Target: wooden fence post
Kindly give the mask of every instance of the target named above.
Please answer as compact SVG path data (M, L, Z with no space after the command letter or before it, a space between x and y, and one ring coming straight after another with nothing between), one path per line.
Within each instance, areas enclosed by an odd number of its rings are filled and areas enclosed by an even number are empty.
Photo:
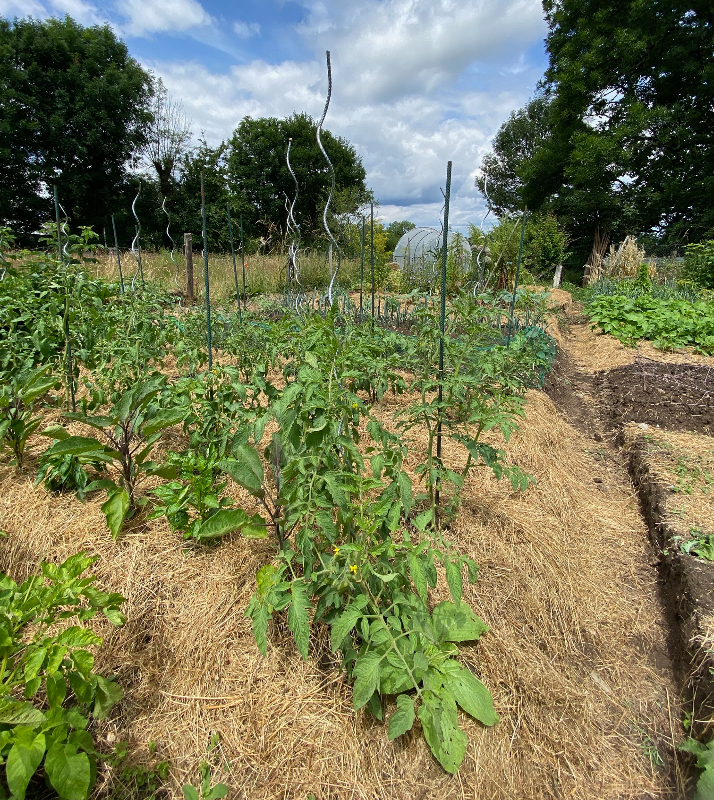
M184 245L186 272L186 291L187 301L191 304L194 300L194 284L193 263L192 240L192 233L184 233Z

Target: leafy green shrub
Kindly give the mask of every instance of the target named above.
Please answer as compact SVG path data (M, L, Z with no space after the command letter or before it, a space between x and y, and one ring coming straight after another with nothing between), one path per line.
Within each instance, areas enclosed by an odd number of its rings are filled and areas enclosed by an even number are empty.
M14 464L21 468L29 437L35 432L41 423L41 418L33 418L34 403L57 384L57 379L49 374L49 367L39 367L35 369L21 370L18 374L9 376L0 388L0 447L7 447L12 451Z
M43 481L47 490L54 493L64 493L74 491L80 500L84 500L87 488L93 482L86 470L86 466L100 472L104 470L104 464L100 461L90 457L78 456L71 454L53 454L41 457L36 480L36 485Z
M0 795L24 800L33 777L42 767L47 781L63 800L86 800L96 780L96 752L91 735L87 730L90 717L102 720L122 697L119 685L93 672L94 656L85 648L101 645L101 638L80 624L59 630L53 626L60 621L75 618L82 622L92 619L100 610L114 626L123 624L124 618L118 607L125 599L120 595L101 592L92 586L94 578L81 576L95 560L79 553L58 566L44 562L41 575L32 575L20 586L0 572L0 759L4 767L0 775Z
M97 480L84 488L85 492L102 489L108 490L107 500L102 507L111 535L116 538L127 514L135 510L137 505L136 491L139 483L146 476L156 475L166 478L175 477L177 467L159 465L149 459L163 429L179 423L186 417L189 409L185 406L163 407L157 398L166 386L166 377L157 374L137 384L123 394L106 415L90 415L86 411L64 414L67 418L79 421L99 430L105 439L104 443L92 437L72 436L61 426L54 426L45 430L44 435L59 440L44 453L45 458L67 455L81 456L105 463L115 470L118 478Z
M650 339L656 346L667 349L692 345L699 353L714 354L714 308L711 303L703 301L688 302L684 300L663 300L647 295L631 298L620 295L599 295L588 306L588 312L594 322L604 332L612 335L628 346L634 346L640 339Z
M682 277L693 282L699 286L710 289L714 289L714 239L705 242L688 245L685 250L685 260L682 272Z

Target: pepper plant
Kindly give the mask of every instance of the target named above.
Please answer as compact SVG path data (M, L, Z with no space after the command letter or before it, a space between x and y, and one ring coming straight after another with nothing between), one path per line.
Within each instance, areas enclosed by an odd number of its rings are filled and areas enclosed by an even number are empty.
M150 459L151 453L163 430L181 422L188 412L187 406L163 406L158 395L166 388L166 377L155 374L123 393L106 415L90 415L87 407L81 412L64 414L66 418L79 421L100 431L104 442L92 437L70 435L62 426L54 426L43 431L44 435L59 440L43 454L45 458L62 455L82 456L106 463L116 477L97 480L85 488L85 492L106 489L108 493L102 509L112 536L116 538L127 515L134 512L138 506L137 489L142 480L149 476L174 477L178 469L173 465L160 465Z

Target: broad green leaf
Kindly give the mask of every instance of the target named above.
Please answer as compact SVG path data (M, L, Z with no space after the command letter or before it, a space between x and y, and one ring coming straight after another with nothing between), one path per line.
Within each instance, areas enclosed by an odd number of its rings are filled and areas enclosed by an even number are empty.
M141 426L141 433L146 439L159 431L177 424L183 421L188 413L189 409L183 405L178 407L167 409L161 409Z
M452 599L456 605L461 601L463 589L461 565L459 560L453 561L446 555L444 555L444 564L446 573L447 583L449 587Z
M152 463L149 463L144 465L143 469L148 476L155 476L160 477L166 480L170 480L177 477L179 472L178 466L169 464L165 464L161 465Z
M253 495L259 498L265 496L262 485L263 471L259 456L255 450L247 446L240 446L236 448L239 458L220 461L217 466L237 483Z
M185 800L200 800L198 792L196 788L191 785L183 785L182 790Z
M84 489L84 494L87 494L91 492L102 490L110 490L117 485L110 479L99 479L89 483Z
M116 487L109 491L107 499L102 505L101 509L105 516L110 531L113 538L117 538L129 507L129 495L125 488Z
M116 608L104 608L103 612L107 619L115 626L120 627L126 622L126 616Z
M220 800L227 795L229 791L229 787L226 785L221 783L217 783L208 793L209 794L204 794L203 800Z
M491 726L497 723L499 718L495 711L491 694L485 686L469 670L464 668L456 661L448 660L441 669L444 676L444 685L451 693L458 704L464 711L485 725Z
M392 740L412 729L415 718L414 702L412 697L406 694L400 694L397 698L397 709L390 717L388 728L388 738Z
M250 516L242 509L221 509L202 523L196 534L196 538L201 540L217 538L227 534L233 531L247 529L246 534L248 538L266 538L268 534L267 527L262 529L262 535L258 528L255 518Z
M440 698L428 690L422 693L422 702L418 712L425 738L435 757L446 771L452 774L456 773L463 760L468 742L466 735L458 726L458 719L455 701L447 696Z
M41 435L58 440L63 440L69 438L70 434L65 430L65 428L59 425L52 425L47 428L41 432Z
M331 648L332 652L336 652L342 644L345 638L354 627L361 616L363 612L353 604L349 604L343 611L339 618L332 624L331 631Z
M309 614L310 604L305 585L302 579L295 579L291 585L292 600L288 612L288 625L294 636L297 647L303 658L307 661L309 642Z
M47 457L57 455L64 455L68 454L81 455L92 453L96 451L101 453L104 449L104 445L96 439L91 437L74 436L70 436L57 442L45 451L43 457Z
M24 702L6 698L0 698L0 725L37 727L43 723L45 719L45 714L28 702Z
M368 702L378 686L380 673L380 667L383 656L376 652L370 651L357 658L354 666L353 673L355 680L353 688L353 701L354 709L358 710Z
M14 743L7 757L6 768L7 784L13 796L19 800L24 800L28 784L42 761L46 746L45 736L41 733L36 735L32 729L19 727L13 733Z
M440 642L460 642L477 640L480 636L488 630L488 626L479 618L475 615L471 608L464 602L457 604L445 601L436 606L432 614L432 618L435 631Z
M45 770L50 783L63 800L86 800L91 786L91 771L89 757L85 752L78 752L75 745L56 742L48 751L45 760Z
M98 675L95 676L96 684L95 702L93 709L93 716L97 719L105 719L110 711L122 698L123 693L121 687L116 683Z
M64 701L66 694L66 682L64 676L58 670L47 675L46 680L46 689L47 699L51 708L60 707Z
M91 672L94 666L94 657L89 651L83 650L77 650L70 654L75 666L85 679L88 679Z

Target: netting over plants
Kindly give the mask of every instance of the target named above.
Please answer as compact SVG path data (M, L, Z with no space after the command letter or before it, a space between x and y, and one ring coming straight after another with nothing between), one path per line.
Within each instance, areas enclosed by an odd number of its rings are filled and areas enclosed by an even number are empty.
M443 240L443 231L435 228L415 228L406 232L399 241L394 251L393 260L403 272L406 284L415 287L426 287L431 285L438 276L441 263L440 259ZM455 277L468 272L471 266L471 249L468 241L461 233L449 231L447 239L448 247L448 270Z

